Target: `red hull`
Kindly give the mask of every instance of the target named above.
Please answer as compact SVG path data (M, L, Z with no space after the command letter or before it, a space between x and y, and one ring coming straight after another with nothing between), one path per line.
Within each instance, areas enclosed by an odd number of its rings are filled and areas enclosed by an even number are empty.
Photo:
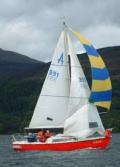
M81 149L91 148L92 149L102 149L106 148L108 144L110 141L111 137L107 137L109 138L101 138L88 140L82 141L67 142L61 143L25 143L27 144L23 143L15 143L15 141L12 145L14 150L20 151L37 150L46 150L63 151L67 151Z

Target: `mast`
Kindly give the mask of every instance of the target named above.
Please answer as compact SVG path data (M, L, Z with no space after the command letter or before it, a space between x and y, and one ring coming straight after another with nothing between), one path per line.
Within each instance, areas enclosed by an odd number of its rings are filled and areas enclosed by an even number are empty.
M68 78L67 78L69 81L68 80L69 84L69 88L70 88L70 61L68 55L69 46L68 45L67 31L67 27L65 23L66 22L63 22L63 26L64 36L64 45L65 51L65 55L67 59L68 69Z
M64 42L65 54L67 58L67 63L68 61L68 51L67 38L66 26L65 22L63 22L63 26L64 36Z

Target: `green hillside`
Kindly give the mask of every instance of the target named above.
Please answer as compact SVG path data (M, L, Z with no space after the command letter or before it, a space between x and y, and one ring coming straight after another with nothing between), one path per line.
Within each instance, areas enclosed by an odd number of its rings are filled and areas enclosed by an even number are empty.
M47 71L49 67L50 63L44 63L40 62L34 63L35 62L31 63L31 68L26 68L27 66L26 65L24 69L20 70L21 66L17 66L17 69L20 71L14 75L11 74L13 73L8 74L6 78L5 79L1 79L0 90L0 134L10 134L19 132L23 132L23 128L29 125L30 120L35 106L40 92L46 75ZM105 62L111 77L113 90L113 99L111 107L111 109L107 114L101 115L104 125L107 128L114 128L114 132L120 132L120 110L119 112L120 104L119 98L120 94L120 86L119 88L120 82L120 46L115 46L117 47L112 47L100 49L98 51ZM79 58L90 85L91 85L90 70L90 66L87 55L85 54L78 55L78 59ZM0 75L4 77L4 68L1 68ZM14 65L13 67L12 65L10 70L14 71ZM5 66L8 67L9 63L14 63L12 62L10 62ZM2 61L2 63L7 63L4 61ZM17 60L15 63L18 64ZM1 58L1 53L0 56Z

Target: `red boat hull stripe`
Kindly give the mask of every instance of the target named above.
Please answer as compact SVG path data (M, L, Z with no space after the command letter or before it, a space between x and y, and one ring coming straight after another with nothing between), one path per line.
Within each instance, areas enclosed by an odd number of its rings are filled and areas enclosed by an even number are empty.
M67 151L81 149L89 148L96 149L101 149L99 148L103 149L107 147L108 143L109 143L111 138L110 137L108 138L101 138L92 140L80 141L73 142L57 143L37 143L21 144L14 144L13 142L13 146L12 144L14 150L24 151L33 150L46 150L63 151Z

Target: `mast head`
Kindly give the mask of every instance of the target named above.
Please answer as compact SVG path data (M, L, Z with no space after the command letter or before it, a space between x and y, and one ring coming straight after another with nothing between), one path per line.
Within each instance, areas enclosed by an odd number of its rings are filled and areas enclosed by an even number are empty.
M65 23L64 21L63 23L63 29L67 28L66 24Z

